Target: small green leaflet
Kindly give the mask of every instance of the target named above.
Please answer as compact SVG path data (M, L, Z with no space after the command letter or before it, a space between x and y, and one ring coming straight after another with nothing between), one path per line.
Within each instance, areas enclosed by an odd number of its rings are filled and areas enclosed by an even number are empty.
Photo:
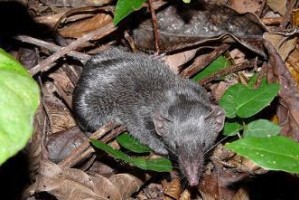
M248 124L245 129L243 134L245 138L246 137L267 137L277 135L279 134L281 129L278 125L273 123L268 120L263 119L259 119Z
M218 71L231 65L229 61L226 57L222 56L220 56L216 59L205 68L195 75L192 79L192 80L197 81L199 81L209 76Z
M0 151L0 165L6 161L6 160L14 155L20 150L25 147L33 132L33 123L34 115L39 104L40 94L39 87L24 67L10 55L0 48L0 142L1 146Z
M223 131L223 135L228 136L232 136L238 134L236 133L240 133L238 132L243 129L243 126L237 122L225 122Z
M241 118L247 118L252 116L256 114L271 103L271 102L278 93L279 89L280 88L278 84L263 84L257 89L250 88L244 85L239 83L232 86L228 89L226 91L219 103L221 107L225 109L226 115L228 118L232 118L238 116Z
M160 172L170 172L172 169L172 165L169 159L164 158L150 159L142 157L131 157L124 153L118 150L114 149L110 146L104 143L94 139L90 140L94 146L104 151L115 158L116 159L121 160L125 162L133 165L144 170L148 170Z
M151 150L146 146L142 144L136 139L131 136L127 133L124 133L122 134L116 138L117 142L123 147L133 152L138 153L149 153Z
M231 143L227 143L225 146L235 152L251 160L258 165L266 169L271 170L279 170L288 172L293 173L299 173L299 144L293 140L282 136L274 136L270 137L265 137L261 138L255 137L248 137L241 139L235 141Z
M120 21L126 17L131 13L136 10L138 10L140 9L142 5L146 0L118 0L116 6L115 11L115 15L113 21L113 22L116 26Z

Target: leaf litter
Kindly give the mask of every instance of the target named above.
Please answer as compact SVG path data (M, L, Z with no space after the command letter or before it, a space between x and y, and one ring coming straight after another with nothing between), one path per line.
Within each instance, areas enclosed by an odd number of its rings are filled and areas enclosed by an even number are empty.
M222 71L217 71L202 80L214 100L218 101L229 86L239 82L247 84L253 74L266 75L268 82L281 84L277 100L264 112L259 113L257 117L272 120L278 117L278 123L281 128L281 134L299 141L299 117L298 72L299 72L297 31L298 23L298 2L293 0L289 1L271 0L252 0L228 1L214 0L209 2L201 1L189 4L175 4L170 1L152 1L157 17L154 21L150 17L148 3L143 4L141 10L132 13L116 27L112 24L114 5L110 0L84 1L66 1L20 0L14 2L0 2L14 11L16 5L25 9L30 21L30 32L6 24L2 29L1 34L10 39L1 41L2 46L24 64L40 85L42 93L42 102L35 119L35 133L27 148L27 155L30 160L31 184L23 192L23 196L38 199L47 199L45 192L59 199L170 199L250 199L258 184L247 184L248 180L255 183L256 178L251 176L262 176L268 172L250 161L226 149L222 145L233 138L221 137L207 163L200 185L196 188L189 189L180 175L137 170L128 164L117 161L102 153L95 154L95 150L90 147L89 141L76 125L72 112L71 98L73 89L82 69L82 64L92 55L100 52L112 45L122 45L133 51L145 51L151 54L155 52L165 53L163 58L173 71L185 77L193 77L222 54L231 64ZM125 129L108 124L92 136L120 148L113 139ZM283 192L287 199L294 199L297 194L287 188L281 183L276 193ZM275 192L270 193L264 188L268 200L275 196ZM281 181L294 179L285 172ZM152 29L152 23L157 23L158 30ZM0 12L2 19L7 18L4 12ZM276 187L274 183L269 183L269 188ZM158 37L154 37L156 32Z

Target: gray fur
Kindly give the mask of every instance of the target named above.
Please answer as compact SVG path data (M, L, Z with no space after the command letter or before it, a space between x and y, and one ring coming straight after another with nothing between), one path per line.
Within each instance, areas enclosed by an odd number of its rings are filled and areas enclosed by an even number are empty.
M189 80L180 78L171 72L168 67L157 60L150 58L143 54L134 54L113 48L89 60L84 68L74 92L74 109L81 127L88 131L94 131L109 121L125 125L131 134L159 154L172 154L177 156L182 173L186 176L191 185L197 185L202 169L204 162L204 151L211 147L223 126L224 116L223 110L217 106L211 104L208 98L207 92L199 85Z

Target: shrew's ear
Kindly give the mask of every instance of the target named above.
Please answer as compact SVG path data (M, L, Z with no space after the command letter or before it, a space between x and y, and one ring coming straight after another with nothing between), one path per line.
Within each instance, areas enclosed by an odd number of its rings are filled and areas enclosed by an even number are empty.
M168 127L170 122L171 123L172 123L167 117L162 114L158 112L155 112L153 116L153 120L156 132L158 135L163 136L167 135L169 131Z
M223 129L225 117L225 113L223 109L221 107L214 105L211 106L212 110L208 115L206 118L207 119L212 119L214 131L218 133Z

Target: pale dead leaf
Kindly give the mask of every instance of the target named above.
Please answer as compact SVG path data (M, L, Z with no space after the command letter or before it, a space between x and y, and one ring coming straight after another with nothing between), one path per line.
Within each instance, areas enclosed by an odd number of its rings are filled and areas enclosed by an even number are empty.
M192 49L187 51L181 52L174 54L166 56L165 61L165 62L175 74L178 74L179 72L179 66L180 66L191 60L195 55L197 50L196 49Z
M133 193L137 192L144 183L144 181L148 178L146 177L143 181L135 176L134 176L130 174L118 174L111 176L109 179L118 189L123 200L124 199L128 199Z
M270 41L278 52L282 59L285 61L289 55L292 50L294 50L294 49L296 45L297 39L296 37L292 38L287 38L281 35L270 33L265 33L263 37L267 40Z
M78 169L62 169L57 165L48 161L41 163L40 171L36 183L30 188L34 188L34 192L47 192L55 197L60 200L70 200L68 199L77 200L87 199L106 200L120 200L121 198L120 194L117 189L108 179L103 177L99 175L91 176Z
M102 13L94 16L94 17L83 20L84 21L75 22L69 26L58 30L59 32L63 37L78 38L89 32L94 30L100 27L107 25L107 24L112 22L112 18L111 16L107 14Z
M284 15L286 12L286 8L287 0L267 0L267 4L272 10L281 14L282 15Z
M247 13L245 12L258 13L260 10L262 5L262 1L258 0L231 0L230 2L230 6L234 9L240 13Z

